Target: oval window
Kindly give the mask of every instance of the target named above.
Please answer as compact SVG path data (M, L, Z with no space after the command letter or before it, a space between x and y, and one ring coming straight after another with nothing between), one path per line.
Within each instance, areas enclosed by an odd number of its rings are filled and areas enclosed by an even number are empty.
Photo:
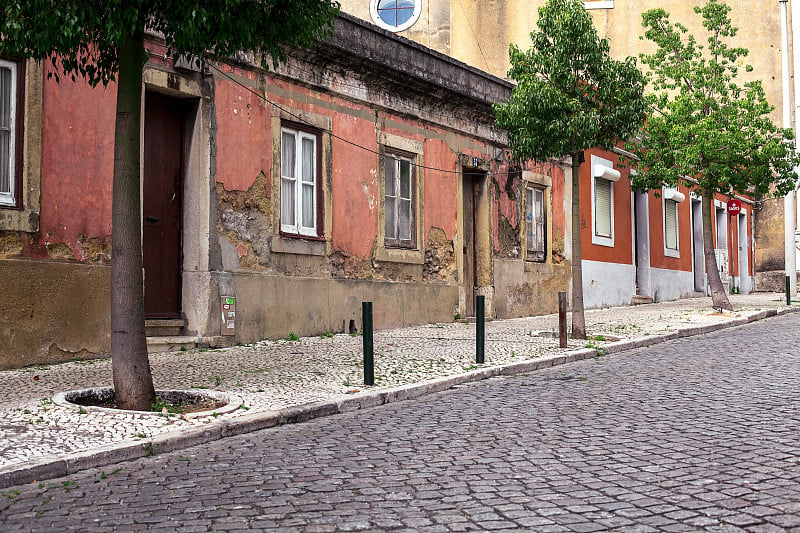
M407 29L413 25L419 18L421 11L421 0L371 0L371 13L373 21L379 26L393 32L399 32Z

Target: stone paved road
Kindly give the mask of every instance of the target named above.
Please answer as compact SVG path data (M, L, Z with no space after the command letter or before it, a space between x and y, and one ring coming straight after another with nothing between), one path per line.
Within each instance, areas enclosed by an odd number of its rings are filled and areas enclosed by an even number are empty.
M268 430L103 469L88 471L41 485L34 484L3 491L0 500L0 530L80 530L85 531L278 529L285 531L395 530L432 531L492 530L569 531L624 530L639 531L800 531L800 316L794 314L719 332L589 361L574 363L524 376L498 378L408 402Z

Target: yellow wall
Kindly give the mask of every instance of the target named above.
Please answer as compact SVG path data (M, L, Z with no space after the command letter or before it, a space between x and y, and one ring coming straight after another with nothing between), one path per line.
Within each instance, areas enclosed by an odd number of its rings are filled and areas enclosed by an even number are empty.
M530 43L529 34L536 26L539 8L546 0L446 0L423 0L422 13L418 22L410 29L399 34L499 77L505 77L508 70L508 44L513 42L526 49ZM769 102L777 108L772 116L777 124L781 125L781 82L780 9L778 1L726 0L727 4L732 7L731 18L739 32L733 45L742 46L751 50L747 60L756 70L750 75L742 71L741 82L756 78L762 79ZM652 7L664 7L671 15L671 20L683 23L704 43L700 16L693 12L693 6L705 4L700 0L615 0L613 9L590 9L599 34L610 39L612 54L617 59L649 50L648 42L638 39L643 32L641 24L641 12ZM369 0L341 0L342 10L370 22Z

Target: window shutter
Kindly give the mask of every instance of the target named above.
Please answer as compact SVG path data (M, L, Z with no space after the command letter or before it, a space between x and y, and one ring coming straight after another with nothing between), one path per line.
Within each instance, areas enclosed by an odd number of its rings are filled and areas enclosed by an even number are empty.
M612 234L611 192L613 187L610 181L600 178L595 178L595 232L598 236L611 238Z
M665 247L672 250L678 250L677 218L677 203L672 200L665 200L664 204L665 212Z

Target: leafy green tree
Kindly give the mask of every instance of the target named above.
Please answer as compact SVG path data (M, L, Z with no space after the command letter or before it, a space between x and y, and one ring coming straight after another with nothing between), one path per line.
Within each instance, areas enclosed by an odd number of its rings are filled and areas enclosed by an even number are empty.
M793 168L799 161L792 144L793 132L775 127L769 116L773 109L767 101L760 80L737 85L736 80L742 60L749 53L745 48L731 47L725 41L733 39L737 33L728 16L731 8L716 0L710 0L702 7L694 7L708 33L707 46L699 45L684 25L671 23L665 9L654 9L643 13L644 36L656 45L656 52L641 57L650 70L648 76L655 94L649 96L655 111L640 132L640 140L629 143L628 149L639 157L639 161L633 163L639 171L632 181L637 188L661 190L662 186L675 187L681 183L702 196L703 238L706 270L714 308L732 309L719 275L712 235L713 200L715 192L731 196L735 193L760 198L772 192L784 194L793 189L796 178ZM753 69L748 65L744 68L749 72Z
M572 156L572 338L586 338L582 283L579 195L579 167L584 150L595 147L609 149L636 132L647 115L647 103L644 96L645 80L633 57L619 62L610 57L608 40L599 38L590 16L580 0L550 0L539 11L538 30L531 33L532 47L523 53L514 43L510 47L511 68L508 74L517 84L508 100L495 106L497 123L508 131L510 148L515 161L520 164L528 159L542 161L552 157Z
M190 54L201 58L210 53L219 58L228 57L240 50L256 51L265 68L286 58L285 48L311 45L331 29L339 5L333 0L0 0L0 54L52 61L56 73L83 78L93 86L117 81L117 93L112 212L112 363L116 399L121 408L148 410L156 398L147 354L144 319L140 205L140 131L142 76L147 56L144 46L145 30L159 33L173 54Z

